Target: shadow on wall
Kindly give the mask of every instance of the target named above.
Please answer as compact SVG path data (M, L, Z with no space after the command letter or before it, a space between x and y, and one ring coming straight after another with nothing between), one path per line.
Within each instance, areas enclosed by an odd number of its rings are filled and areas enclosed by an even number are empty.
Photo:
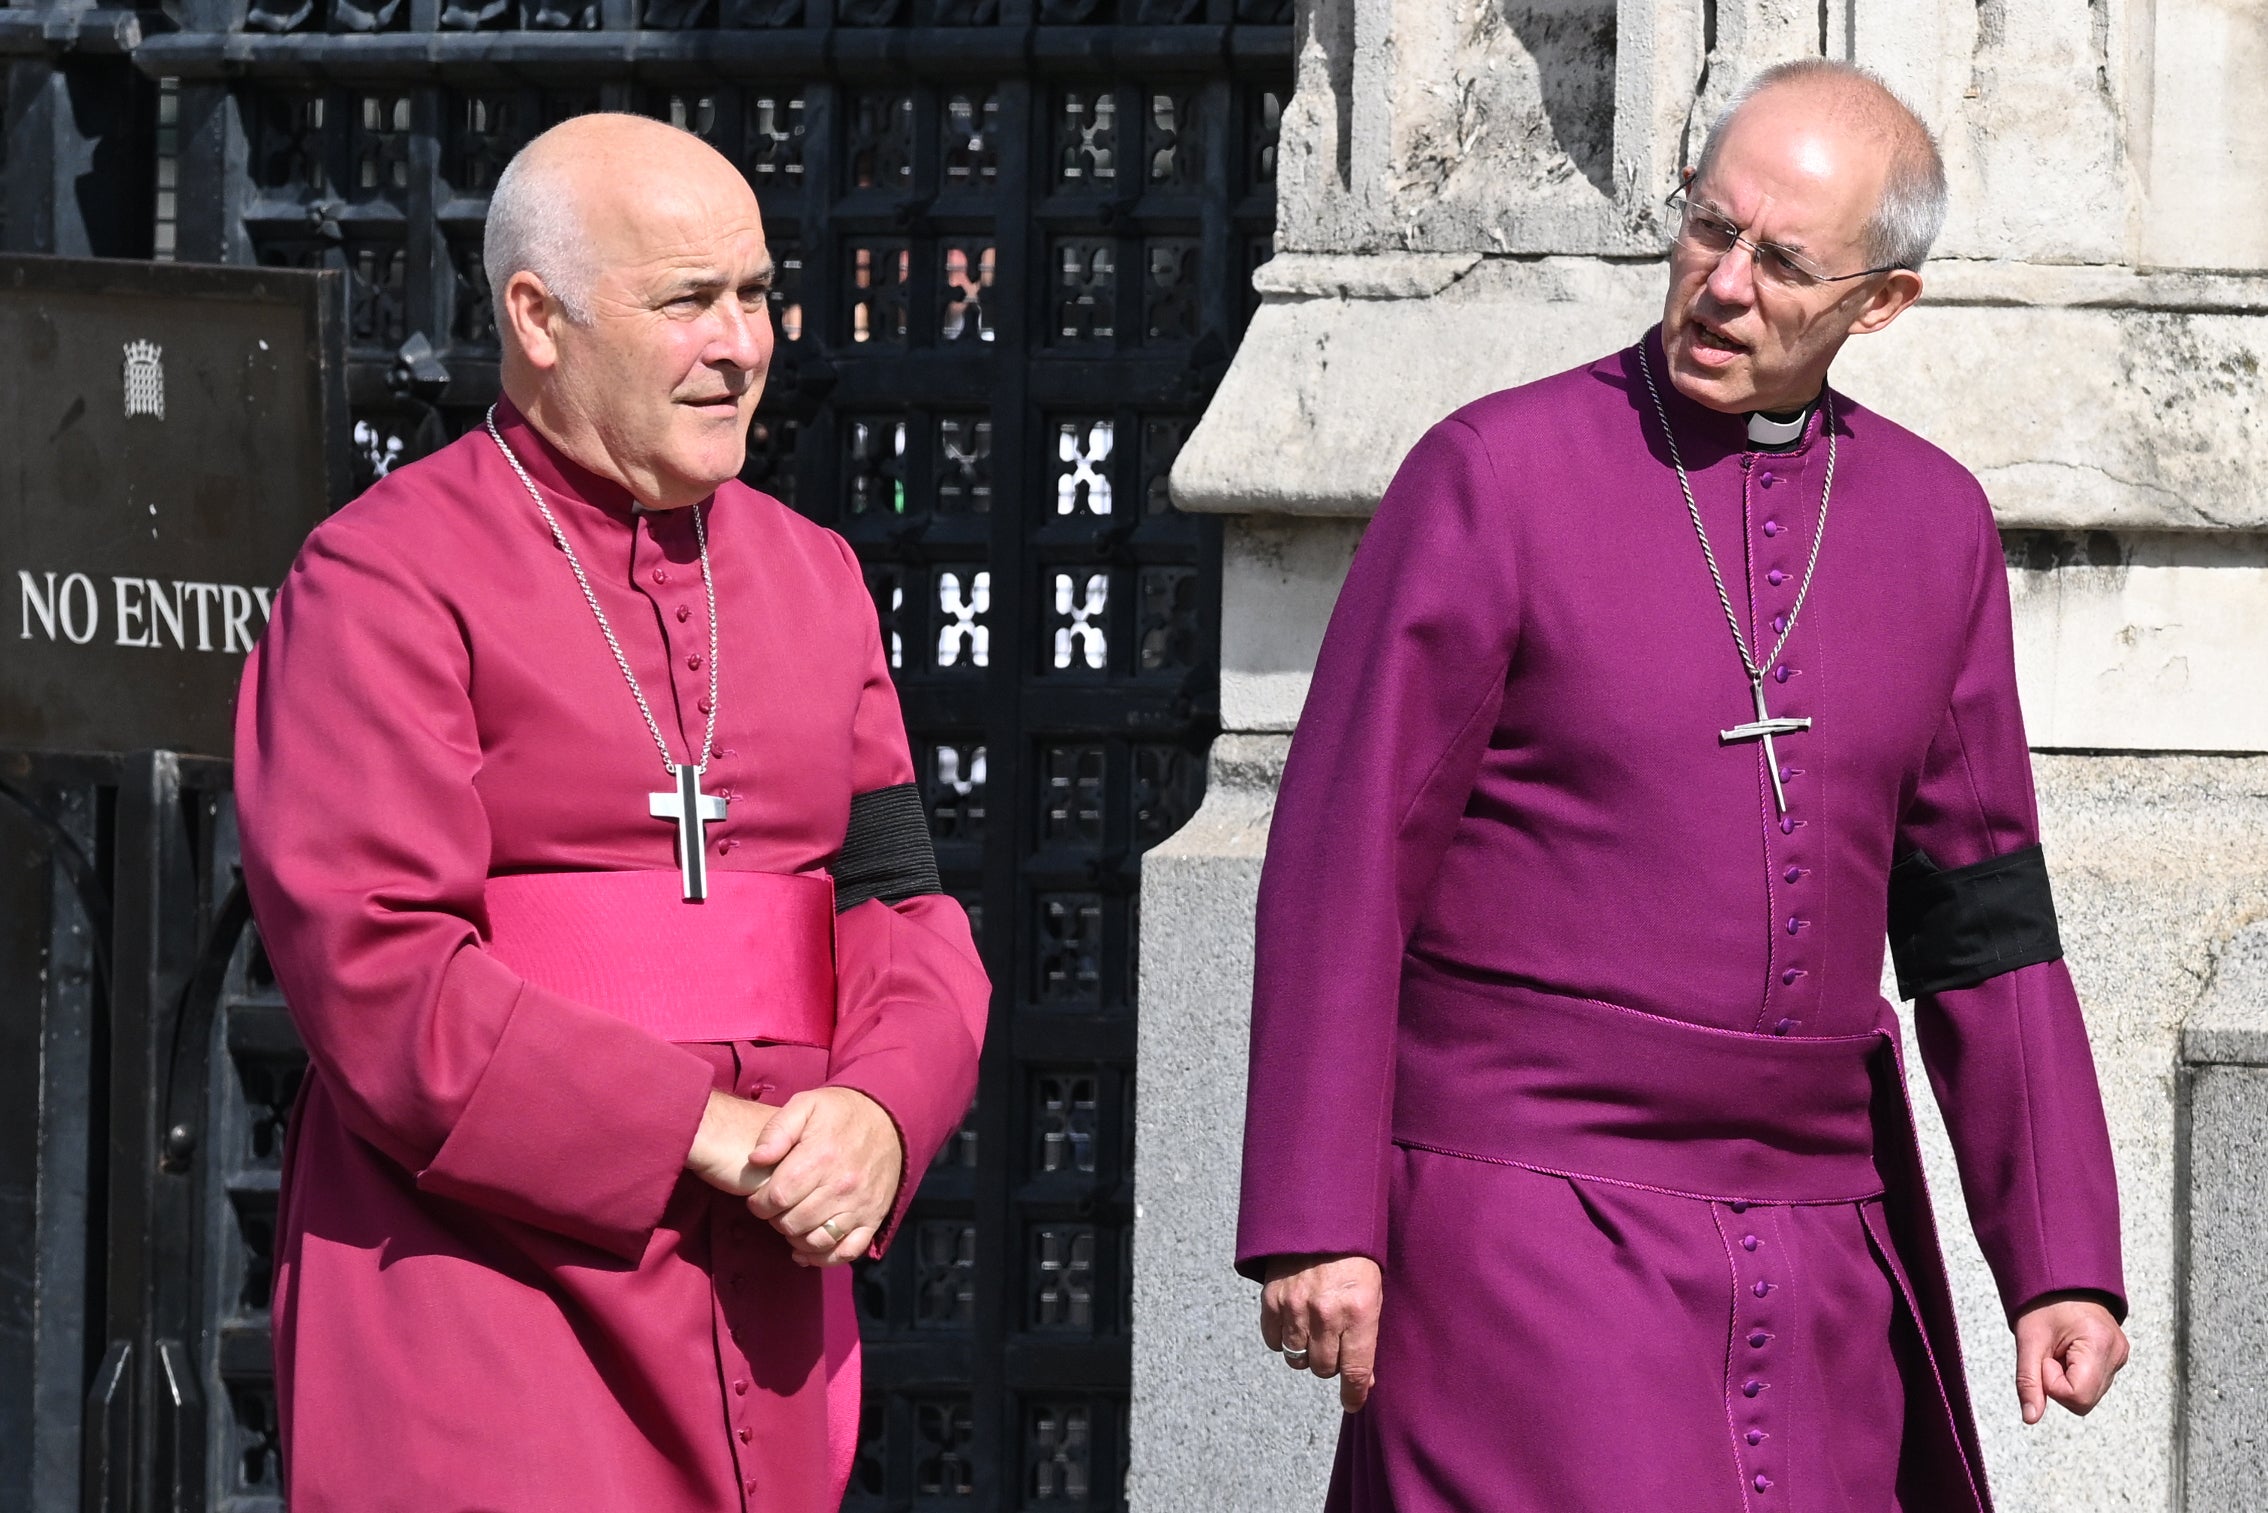
M1612 0L1499 0L1501 22L1533 61L1539 82L1542 108L1557 146L1601 195L1612 196L1617 4Z

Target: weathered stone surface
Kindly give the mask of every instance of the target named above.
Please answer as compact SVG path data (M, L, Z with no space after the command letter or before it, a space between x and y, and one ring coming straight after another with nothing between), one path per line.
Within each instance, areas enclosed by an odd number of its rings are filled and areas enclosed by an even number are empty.
M2060 748L2268 752L2268 567L2268 536L2194 533L2131 536L2097 533L2017 537L2011 555L2011 589L2019 678L2029 738L2035 746Z
M2147 207L2141 219L2144 259L2157 266L2213 268L2268 267L2268 112L2260 109L2260 81L2268 75L2268 9L2254 0L2156 0L2148 139L2141 152L2148 166Z
M1953 452L1983 480L2005 527L2131 530L2268 529L2268 277L2145 277L2107 269L1991 268L1935 264L1923 303L1880 335L1852 339L1836 366L1839 387ZM1442 280L1444 261L1381 255L1367 284L1352 281L1346 259L1282 256L1267 266L1268 295L1207 416L1179 457L1172 479L1177 502L1194 511L1367 515L1404 454L1430 424L1465 402L1619 349L1659 318L1664 275L1660 264L1569 258L1483 258L1427 296L1349 298L1342 289L1411 287Z
M1143 860L1139 1059L1144 1083L1137 1114L1132 1455L1127 1487L1133 1513L1311 1513L1320 1507L1340 1415L1332 1387L1288 1370L1262 1346L1257 1330L1259 1289L1231 1271L1245 1105L1253 908L1284 739L1228 736L1214 745L1205 801L1192 821Z
M2211 1065L2198 1069L2192 1087L2192 1132L2188 1391L2184 1431L2186 1507L2199 1513L2257 1508L2268 1485L2268 1208L2259 1198L2268 1187L2268 1067Z
M1242 732L1291 732L1304 703L1322 638L1362 529L1362 521L1255 516L1232 518L1225 533L1224 562L1221 715L1224 728Z
M2083 1423L2055 1410L2044 1425L2025 1430L2014 1405L2012 1344L1986 1269L1962 1218L1959 1181L1910 1042L1918 1111L1959 1301L1965 1348L2000 1506L2028 1510L2166 1509L2171 1499L2174 1425L2174 1080L2180 1031L2246 923L2268 916L2268 758L2040 756L2037 760L2043 822L2072 970L2086 1004L2121 1177L2135 1358L2110 1400ZM1133 1496L1137 1513L1219 1509L1310 1510L1317 1506L1337 1413L1327 1390L1287 1374L1252 1342L1256 1290L1228 1272L1246 1068L1252 909L1282 739L1223 737L1204 810L1145 865L1139 1217L1137 1223ZM2231 1145L2230 1177L2256 1207L2260 1182ZM2223 1418L2215 1446L2249 1454L2238 1419ZM2227 1284L2231 1308L2258 1308L2256 1303L2249 1272ZM2229 1105L2253 1132L2230 1138L2258 1143L2265 1112ZM2247 1266L2268 1251L2230 1230ZM2247 1501L2199 1501L2195 1510L2249 1508Z

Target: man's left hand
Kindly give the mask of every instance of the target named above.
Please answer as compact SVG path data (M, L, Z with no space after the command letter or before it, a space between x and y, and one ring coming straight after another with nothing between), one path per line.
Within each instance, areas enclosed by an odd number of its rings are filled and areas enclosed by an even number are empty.
M2077 1416L2089 1413L2108 1391L2115 1375L2128 1361L2130 1344L2107 1308L2089 1298L2050 1297L2030 1305L2016 1319L2017 1388L2023 1419L2028 1426L2040 1422L2050 1397Z
M844 1087L820 1087L791 1097L765 1128L749 1159L755 1165L772 1167L771 1177L747 1201L750 1211L787 1237L798 1264L821 1266L844 1264L866 1254L897 1197L904 1161L900 1138L892 1118L867 1095Z

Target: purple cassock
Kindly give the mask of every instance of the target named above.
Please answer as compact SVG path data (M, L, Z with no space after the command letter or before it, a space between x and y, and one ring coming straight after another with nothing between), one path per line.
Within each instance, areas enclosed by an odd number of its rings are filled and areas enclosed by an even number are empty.
M1690 403L1665 380L1659 340L1476 403L1436 425L1409 455L1361 544L1330 626L1280 790L1261 889L1239 1269L1257 1278L1274 1255L1357 1252L1381 1263L1385 1287L1375 1392L1340 1435L1332 1509L1928 1513L1989 1507L1951 1306L1896 1059L1896 1018L1878 990L1887 936L1959 1162L1970 1214L2010 1317L2043 1295L2079 1289L2124 1314L2115 1173L2082 1015L2057 945L2014 676L2003 554L1980 485L1940 450L1835 393L1789 451L1756 450L1741 419ZM1788 810L1779 812L1761 741L1722 738L1755 715L1750 688L1684 504L1640 363L1649 357L1742 631L1760 659L1778 640L1812 555L1834 428L1836 471L1815 582L1764 687L1772 716L1815 722L1774 740Z

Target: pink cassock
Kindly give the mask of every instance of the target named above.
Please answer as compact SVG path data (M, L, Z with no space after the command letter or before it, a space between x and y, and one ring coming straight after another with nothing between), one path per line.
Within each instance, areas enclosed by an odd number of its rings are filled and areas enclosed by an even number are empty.
M1759 742L1721 739L1753 715L1751 693L1668 458L1636 349L1476 402L1440 423L1413 449L1366 532L1331 623L1281 784L1260 891L1252 1067L1238 1261L1254 1277L1277 1255L1356 1252L1381 1262L1385 1285L1375 1393L1344 1425L1329 1507L1348 1513L1979 1513L1990 1505L1948 1290L1895 1058L1896 1020L1879 994L1895 864L1923 854L1947 870L1991 864L2039 841L2000 540L1978 483L1945 453L1838 394L1791 452L1750 447L1743 422L1662 391L1694 493L1774 714L1815 721L1775 742L1789 808L1780 813ZM1959 1164L1968 1211L2010 1317L2051 1293L2086 1292L2124 1313L2116 1176L2081 1009L2062 960L2009 952L2006 969L1916 998L1917 1035ZM1825 537L1817 535L1832 439L1836 465Z
M902 719L859 564L840 538L737 483L704 505L715 581L720 705L705 787L730 805L707 829L708 903L682 902L674 825L649 811L671 780L565 558L489 436L480 431L383 481L311 535L247 671L239 710L237 786L245 868L263 943L312 1059L285 1153L273 1307L286 1482L294 1510L818 1510L838 1505L857 1436L859 1361L847 1270L799 1268L774 1230L681 1170L711 1088L775 1103L820 1084L863 1091L896 1121L908 1172L878 1251L971 1099L989 989L961 906L935 892L835 909L829 870L843 847L853 799L913 781ZM626 493L565 461L506 404L497 419L572 541L673 752L683 758L707 727L709 614L690 511L638 513Z

